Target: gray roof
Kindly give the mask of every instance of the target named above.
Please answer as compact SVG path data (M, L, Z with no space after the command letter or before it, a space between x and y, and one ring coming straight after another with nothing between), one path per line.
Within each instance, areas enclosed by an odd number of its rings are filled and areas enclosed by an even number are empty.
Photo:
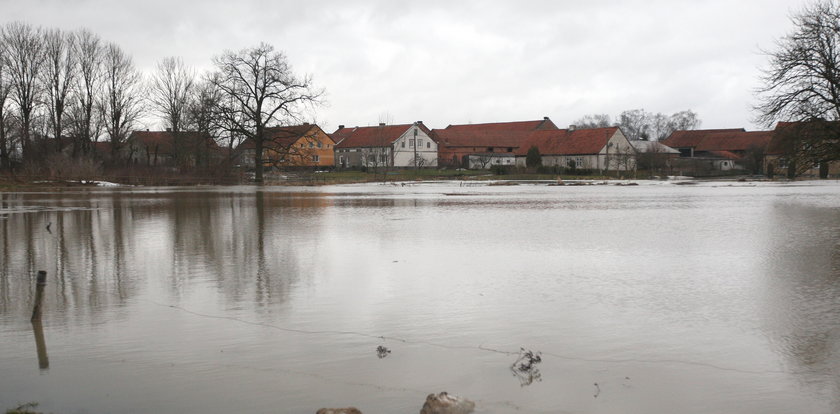
M655 141L631 140L630 143L635 148L637 152L642 153L649 152L662 153L677 154L680 152L675 149Z

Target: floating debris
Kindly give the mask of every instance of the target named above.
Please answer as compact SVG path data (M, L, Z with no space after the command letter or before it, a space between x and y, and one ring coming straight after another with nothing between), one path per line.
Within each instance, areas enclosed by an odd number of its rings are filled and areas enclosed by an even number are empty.
M391 352L391 350L381 345L379 346L378 346L376 350L378 358L381 359L387 357Z
M535 381L541 381L541 374L536 365L541 363L541 353L520 348L520 352L517 358L511 366L511 370L515 376L519 379L521 386L531 385Z

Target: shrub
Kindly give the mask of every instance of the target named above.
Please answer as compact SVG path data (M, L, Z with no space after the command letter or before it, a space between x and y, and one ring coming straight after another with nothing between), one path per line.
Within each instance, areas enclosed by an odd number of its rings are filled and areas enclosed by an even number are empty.
M504 175L508 174L510 170L510 166L498 165L492 165L490 169L494 175Z
M541 166L541 155L539 150L537 146L533 146L529 148L529 149L526 155L526 165L528 168L532 168Z

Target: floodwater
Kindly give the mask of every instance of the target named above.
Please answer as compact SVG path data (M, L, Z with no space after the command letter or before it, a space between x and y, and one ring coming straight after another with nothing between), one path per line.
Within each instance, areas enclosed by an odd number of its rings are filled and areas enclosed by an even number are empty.
M682 186L654 181L636 186L461 186L453 182L400 186L374 184L309 188L249 187L103 189L0 194L0 410L37 400L39 411L58 413L313 413L320 407L356 406L366 413L417 413L428 393L444 391L475 400L477 413L840 413L840 182L755 183L711 182ZM48 271L41 324L30 324L38 270ZM510 368L523 348L542 357L528 372Z

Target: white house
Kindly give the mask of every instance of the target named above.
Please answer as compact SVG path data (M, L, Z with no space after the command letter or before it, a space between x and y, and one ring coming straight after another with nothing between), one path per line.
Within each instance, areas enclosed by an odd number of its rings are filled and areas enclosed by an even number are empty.
M575 169L624 171L633 170L636 165L636 151L619 127L580 129L571 126L567 129L535 131L526 139L516 152L516 160L517 166L526 167L526 154L530 148L535 146L539 149L542 165L551 167L556 166Z
M390 125L380 124L376 126L346 128L342 124L331 136L336 143L335 162L337 167L341 168L364 167L426 167L437 166L437 157L438 145L430 130L424 126L422 122L418 121L412 124Z
M392 142L393 154L393 166L398 167L430 167L437 166L438 154L438 143L433 139L430 131L422 123L422 121L418 121L405 130L397 139Z

